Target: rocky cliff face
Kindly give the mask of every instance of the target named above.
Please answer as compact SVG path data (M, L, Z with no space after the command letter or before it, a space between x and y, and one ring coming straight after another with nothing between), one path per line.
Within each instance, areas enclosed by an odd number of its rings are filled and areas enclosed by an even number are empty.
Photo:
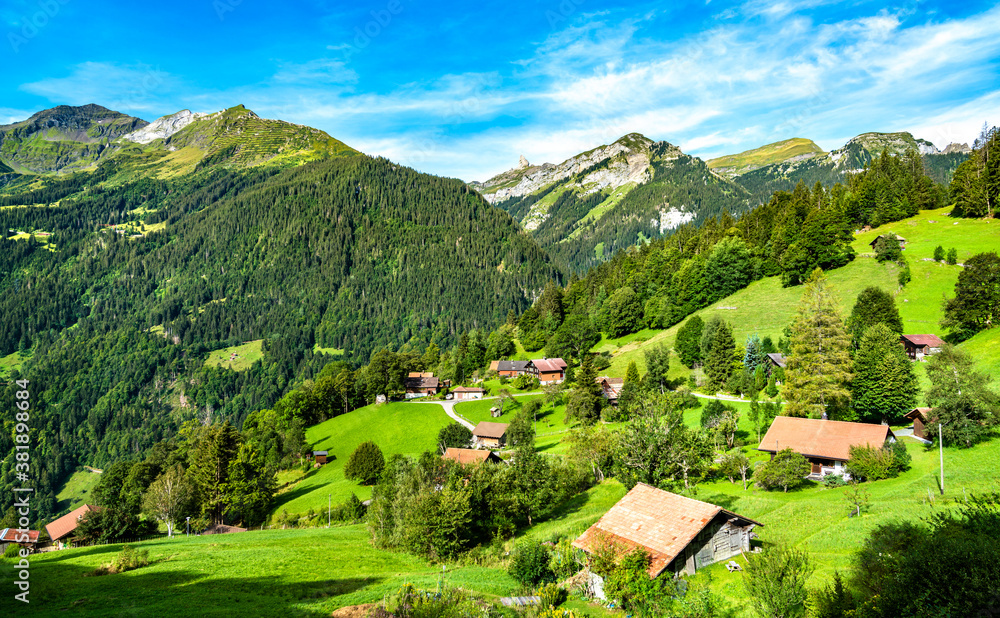
M650 148L654 142L639 134L634 133L625 136L609 145L599 147L566 160L557 165L547 163L533 167L522 155L517 167L481 183L476 182L470 183L491 203L495 204L513 198L525 197L545 187L572 179L567 188L581 189L586 194L605 189L615 189L630 183L642 184L650 180Z
M198 119L209 116L210 114L194 113L186 109L174 114L162 117L136 131L123 136L124 139L135 143L146 144L158 139L167 139Z

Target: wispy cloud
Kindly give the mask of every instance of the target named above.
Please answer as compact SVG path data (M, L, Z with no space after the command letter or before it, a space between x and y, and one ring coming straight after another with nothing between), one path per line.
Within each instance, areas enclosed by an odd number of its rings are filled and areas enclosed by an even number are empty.
M44 97L54 102L73 105L96 103L118 110L128 110L133 113L163 109L164 102L170 99L180 88L180 79L154 66L140 63L131 65L102 62L84 62L73 67L70 75L23 84L21 90Z

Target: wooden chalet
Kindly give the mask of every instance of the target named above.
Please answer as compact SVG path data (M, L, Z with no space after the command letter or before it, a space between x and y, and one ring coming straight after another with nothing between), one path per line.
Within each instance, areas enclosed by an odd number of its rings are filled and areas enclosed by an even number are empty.
M509 424L482 421L473 429L472 436L473 444L478 448L484 447L493 448L497 448L505 446L506 442L506 432Z
M611 378L603 376L596 378L596 382L601 386L603 396L612 404L617 404L621 391L624 385L624 378Z
M440 390L440 380L429 372L421 373L413 372L408 375L404 382L405 390L405 398L409 399L436 395Z
M769 373L776 368L787 369L787 359L782 353L767 353L766 358L767 368Z
M777 452L789 448L807 458L811 465L810 477L819 478L828 474L840 474L848 478L844 467L849 458L850 447L862 445L881 447L887 441L895 441L895 437L888 425L859 423L783 416L779 416L774 419L757 450L770 453L772 459Z
M626 549L641 547L653 557L647 572L652 579L666 572L676 575L683 573L692 574L697 570L716 562L727 560L745 551L749 551L754 528L763 524L712 504L684 497L640 482L571 545L591 554L604 543L624 545Z
M502 463L503 460L491 450L456 448L448 448L442 458L443 459L455 461L462 465L473 465L486 462L493 463Z
M913 436L922 440L927 440L931 439L927 436L928 430L927 425L930 420L930 416L933 409L929 407L921 407L913 409L903 417L913 422Z
M538 370L530 360L524 361L497 361L497 372L500 377L514 378L526 374L534 376L538 376Z
M323 465L327 463L328 459L328 451L324 450L320 451L313 451L313 454L314 463L318 465Z
M0 553L2 553L11 545L16 545L23 549L34 551L39 542L39 531L31 530L23 530L16 528L5 528L0 531Z
M78 525L80 519L84 517L89 512L102 509L98 506L85 504L45 526L47 533L54 544L60 549L64 548L64 543L69 542Z
M934 334L913 334L911 335L901 335L901 342L911 360L922 360L924 356L939 353L946 343Z
M539 382L543 385L552 384L557 384L563 382L565 378L565 371L567 367L567 363L561 358L544 358L531 361L537 370Z
M879 239L885 237L892 238L893 236L899 244L901 250L905 249L907 240L897 234L886 234L875 237L870 244L873 250L874 250Z
M452 390L455 400L465 400L482 399L485 395L485 389L478 387L470 387L460 386Z

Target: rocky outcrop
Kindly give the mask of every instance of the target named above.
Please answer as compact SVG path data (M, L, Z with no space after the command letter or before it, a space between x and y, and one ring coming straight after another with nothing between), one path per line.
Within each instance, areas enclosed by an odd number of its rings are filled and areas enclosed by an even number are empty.
M954 142L949 144L942 152L942 154L946 154L959 153L968 155L972 153L972 149L966 143L960 144Z
M162 117L136 131L123 136L125 140L137 143L146 144L158 139L167 139L199 118L207 117L209 114L194 113L186 109L174 114Z
M567 187L582 189L584 194L608 188L614 189L629 183L642 184L650 180L650 147L654 142L639 134L634 133L625 136L609 145L599 147L571 158L557 165L547 163L539 166L533 166L521 155L519 166L481 183L469 183L475 188L491 203L498 203L511 198L524 197L550 185L572 179Z

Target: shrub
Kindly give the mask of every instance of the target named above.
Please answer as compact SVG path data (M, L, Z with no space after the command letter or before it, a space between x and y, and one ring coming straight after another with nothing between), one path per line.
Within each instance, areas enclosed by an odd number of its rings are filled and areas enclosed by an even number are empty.
M847 472L855 479L865 481L873 481L896 477L902 472L909 468L911 457L902 442L897 441L893 443L887 443L880 447L874 447L866 445L852 446L849 451L850 458L847 463Z
M566 601L568 597L567 591L563 588L554 583L550 583L539 587L535 594L540 597L540 606L544 608L551 607L557 607Z
M825 487L830 488L835 488L845 486L847 482L842 475L838 474L829 474L824 476L821 482Z
M360 444L351 454L344 468L345 478L358 481L363 485L370 485L375 482L385 466L385 459L379 447L371 440Z
M949 265L953 265L957 264L957 250L954 248L952 248L947 251L946 261Z
M772 460L761 465L754 471L753 478L756 485L768 491L780 487L786 492L788 488L800 484L809 473L811 468L809 463L803 455L794 452L790 448L777 452Z
M942 262L945 258L945 251L942 246L938 245L935 249L933 255L933 259L937 262Z
M549 562L549 568L556 580L561 581L569 578L579 572L583 565L579 559L579 550L573 547L570 539L566 538L558 541L552 551Z
M622 556L605 579L604 591L608 598L617 600L623 609L645 616L662 616L666 607L671 603L676 590L672 577L659 577L651 580L647 572L651 562L651 555L642 548L637 547Z
M899 244L894 234L882 235L876 240L875 247L875 254L877 261L881 262L888 261L897 261L901 256L901 250Z
M15 559L19 557L19 551L20 547L18 545L11 543L5 549L3 555L3 559Z
M538 388L540 383L536 377L525 373L517 376L512 382L512 385L519 390L533 390Z
M103 565L94 571L94 575L100 575L120 573L143 567L149 564L148 550L137 551L129 545L125 545L119 554L116 555L109 564Z
M530 540L525 540L518 543L513 550L511 563L508 569L509 575L525 587L534 586L540 583L552 581L554 577L549 565L549 554L547 548L540 543Z
M458 422L453 422L440 429L438 436L438 444L443 450L449 448L467 448L472 440L472 431Z

